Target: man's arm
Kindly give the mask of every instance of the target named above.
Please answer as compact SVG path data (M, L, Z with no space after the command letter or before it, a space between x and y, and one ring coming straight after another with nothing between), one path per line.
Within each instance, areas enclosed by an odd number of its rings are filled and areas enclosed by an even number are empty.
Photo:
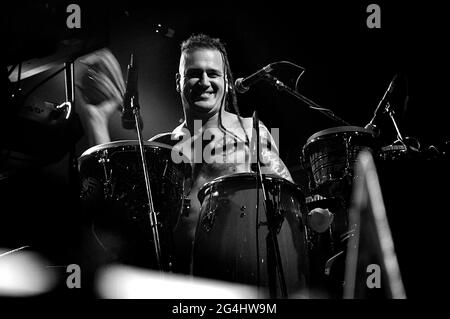
M111 52L107 49L103 49L88 55L81 60L81 70L78 74L77 79L76 91L77 97L77 105L84 130L88 137L90 146L110 142L110 137L108 129L109 120L112 115L120 106L125 92L125 85L119 63Z
M272 136L264 124L260 123L260 131L261 147L260 146L261 153L261 160L264 165L261 166L262 173L272 173L277 175L292 182L293 180L290 173L288 169L279 156L278 148Z

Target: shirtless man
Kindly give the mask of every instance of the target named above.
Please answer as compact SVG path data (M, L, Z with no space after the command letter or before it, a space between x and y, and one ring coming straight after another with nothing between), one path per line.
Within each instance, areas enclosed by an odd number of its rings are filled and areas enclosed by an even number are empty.
M243 118L238 115L232 75L226 51L220 40L201 34L191 37L182 43L179 71L176 75L176 89L180 94L185 118L184 122L169 133L165 133L155 136L150 140L171 145L179 149L190 159L193 169L188 196L191 204L189 214L181 217L175 231L175 239L179 259L185 259L185 265L180 271L187 272L194 232L200 210L200 203L197 198L198 192L203 185L217 177L235 173L251 172L251 161L250 142L252 138L253 118ZM124 85L117 62L108 52L104 52L94 61L90 61L91 65L102 64L107 68L96 68L97 72L90 79L105 98L89 99L90 92L87 84L81 87L84 102L82 108L82 119L91 144L109 143L108 119L121 103L124 91ZM274 139L265 126L260 124L261 144L270 146L261 149L261 161L266 164L262 167L262 173L271 173L292 181L291 175L279 156Z

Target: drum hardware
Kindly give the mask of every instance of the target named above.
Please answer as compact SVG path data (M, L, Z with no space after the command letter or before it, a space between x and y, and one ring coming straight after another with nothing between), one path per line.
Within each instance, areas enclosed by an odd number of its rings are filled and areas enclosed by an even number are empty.
M225 207L230 204L228 200L223 198L218 198L216 199L214 207L208 206L208 211L202 219L201 222L202 227L208 232L210 232L213 226L214 225L216 212L219 207ZM240 211L241 211L240 216L241 218L246 216L247 215L243 212L246 208L245 206L241 206ZM211 195L212 199L219 196L219 192L217 191L213 191Z
M355 235L355 227L357 226L355 226L347 232L343 233L341 236L341 241L343 242L349 239L353 236Z
M244 212L246 210L246 206L243 206L240 208L241 212L240 217L243 218L248 215Z
M163 179L166 175L166 174L168 166L168 161L166 158L165 162L165 166L162 174Z
M344 253L344 251L341 251L339 252L326 261L324 269L324 274L328 276L331 274L331 269L334 263L338 257Z
M191 199L187 196L183 195L183 202L182 215L186 217L188 217L190 212L191 203Z
M353 225L353 227L350 227L350 230L342 234L340 238L341 238L341 251L340 251L327 260L325 264L324 273L325 275L330 276L331 274L331 270L337 258L347 251L349 239L350 240L354 235L355 237L356 225Z
M346 163L344 173L345 171L344 176L350 176L352 168L351 169L350 156L350 139L352 138L351 136L347 139L348 138L344 138L345 144L346 153L347 153L346 159Z
M105 149L99 154L98 162L103 168L105 179L104 183L103 184L103 189L105 197L111 199L113 195L112 182L111 183L112 175L112 171L107 167L109 162L108 151L109 150Z
M211 231L215 221L215 213L214 211L210 211L208 212L207 212L203 218L202 217L201 224L202 228L208 233Z
M265 227L269 225L267 221L260 221L260 223L259 221L257 225L259 229L261 227L264 226Z
M446 145L445 142L441 145L436 146L431 144L432 145L422 145L417 138L411 137L405 137L404 142L397 140L390 144L385 146L380 147L380 151L377 155L377 158L383 161L390 161L413 160L438 160L445 159L449 152L445 149ZM448 140L446 143L449 144Z

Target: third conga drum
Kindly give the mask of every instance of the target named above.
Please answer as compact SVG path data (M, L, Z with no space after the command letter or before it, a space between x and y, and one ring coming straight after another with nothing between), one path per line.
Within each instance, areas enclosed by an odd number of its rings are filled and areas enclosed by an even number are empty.
M202 204L194 243L193 256L193 275L258 286L272 297L280 297L281 293L274 248L269 234L267 218L265 212L262 191L260 190L258 210L256 210L256 175L252 173L239 173L218 178L206 184L199 192L199 199ZM264 175L264 182L270 203L273 209L274 227L278 243L283 273L288 294L304 293L307 286L308 266L305 226L303 221L304 205L303 193L296 185L284 179L271 175Z
M141 158L137 141L128 140L106 143L90 148L79 157L79 168L82 187L81 198L84 209L91 223L92 232L99 245L109 254L111 261L122 262L152 268L156 267L152 233L149 218L149 209ZM185 177L190 175L190 165L187 159L176 164L172 159L172 148L167 145L155 142L145 142L144 146L149 175L154 207L157 214L158 228L161 244L161 261L163 270L171 270L176 262L174 258L172 232L182 211L185 192L184 187Z

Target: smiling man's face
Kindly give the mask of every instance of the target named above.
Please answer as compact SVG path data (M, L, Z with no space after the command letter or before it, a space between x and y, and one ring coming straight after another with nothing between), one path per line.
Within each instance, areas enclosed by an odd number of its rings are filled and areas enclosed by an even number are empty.
M177 84L179 87L184 107L187 112L191 112L193 116L206 117L210 117L218 112L225 93L225 79L223 61L220 51L213 49L202 49L186 52L182 55L180 60L179 73L177 76Z

